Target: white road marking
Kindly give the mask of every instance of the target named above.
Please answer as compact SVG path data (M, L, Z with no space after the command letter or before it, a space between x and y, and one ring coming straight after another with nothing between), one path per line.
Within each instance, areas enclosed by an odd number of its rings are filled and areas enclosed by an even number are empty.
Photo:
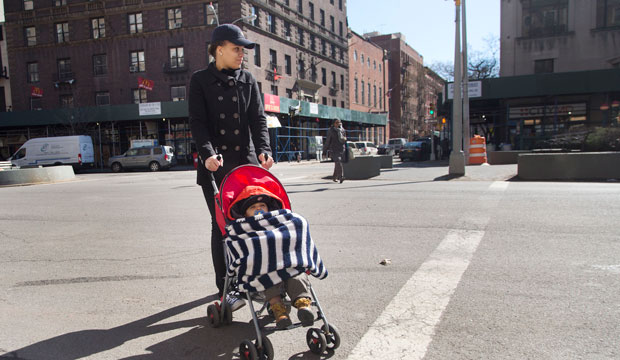
M443 312L469 264L471 258L484 234L482 231L452 230L396 295L350 354L348 358L352 360L401 359L423 359L434 334L434 330L440 319Z
M494 191L503 191L507 189L510 184L510 182L504 181L495 181L489 186L489 190Z

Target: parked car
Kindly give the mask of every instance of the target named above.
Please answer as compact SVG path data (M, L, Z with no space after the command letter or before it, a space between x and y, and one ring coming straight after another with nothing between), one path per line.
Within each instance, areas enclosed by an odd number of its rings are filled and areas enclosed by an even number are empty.
M399 154L400 150L405 144L407 142L405 138L391 138L393 139L389 139L388 144L394 151L395 154Z
M359 141L355 143L357 148L360 150L360 155L376 155L378 154L378 150L375 144L371 142L365 141Z
M400 151L399 156L402 161L410 160L415 161L424 161L430 159L430 146L424 141L413 141L405 144Z
M392 157L395 153L394 149L388 144L382 144L377 147L378 153L380 155L392 155Z
M161 169L168 169L177 163L173 153L173 147L160 145L158 146L152 146L132 148L122 155L110 157L108 163L113 172L119 172L125 169L147 168L151 171L158 171Z
M348 141L346 142L347 148L352 150L354 156L358 156L362 154L361 153L360 147L358 147L356 143L351 141Z

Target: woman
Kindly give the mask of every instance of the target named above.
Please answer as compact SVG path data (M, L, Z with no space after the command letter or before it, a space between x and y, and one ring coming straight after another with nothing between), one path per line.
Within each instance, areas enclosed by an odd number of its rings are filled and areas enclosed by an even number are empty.
M240 69L243 61L244 48L253 49L255 44L245 38L240 28L231 24L223 24L214 29L208 52L216 60L210 63L207 68L196 72L191 76L189 92L189 119L193 138L197 146L199 163L197 174L197 182L201 187L211 215L211 244L213 264L220 298L224 292L225 264L223 242L223 237L216 223L214 195L209 173L213 173L218 187L226 174L235 167L244 164L259 164L268 170L273 164L269 142L269 136L261 96L256 80L249 72ZM233 296L228 296L233 312L245 304L243 300Z
M346 135L341 122L339 119L335 119L328 132L323 151L325 153L329 150L331 158L334 160L335 164L333 175L333 181L342 183L344 181L343 168L342 162L343 162L346 149Z

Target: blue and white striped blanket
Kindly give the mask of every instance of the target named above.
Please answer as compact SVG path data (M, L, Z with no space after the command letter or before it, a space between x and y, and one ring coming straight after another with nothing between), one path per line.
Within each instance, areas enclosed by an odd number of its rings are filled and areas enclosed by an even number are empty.
M307 221L301 216L288 210L278 210L263 214L245 218L241 218L226 226L227 234L225 241L229 276L237 275L239 290L256 292L262 291L301 273L309 270L310 274L320 279L326 278L328 273L311 238Z

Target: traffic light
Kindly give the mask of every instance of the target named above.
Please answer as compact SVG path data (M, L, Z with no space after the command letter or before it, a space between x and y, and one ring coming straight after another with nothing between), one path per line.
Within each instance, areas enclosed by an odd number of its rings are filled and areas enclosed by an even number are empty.
M429 111L429 115L433 116L435 113L435 105L436 104L432 103L430 105Z

